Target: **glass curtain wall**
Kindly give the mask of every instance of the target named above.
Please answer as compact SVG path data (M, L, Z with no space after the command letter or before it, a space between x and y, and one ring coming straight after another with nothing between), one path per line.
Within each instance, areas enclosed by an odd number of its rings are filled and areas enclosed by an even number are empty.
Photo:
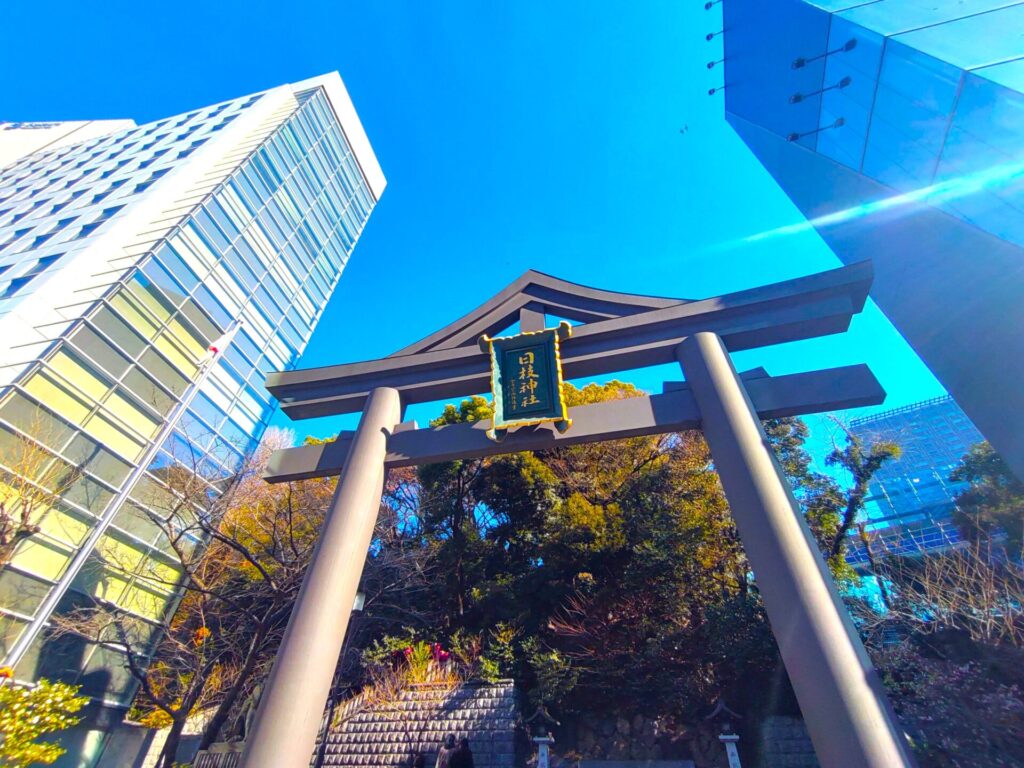
M180 573L171 549L147 514L174 506L172 492L163 479L177 465L204 478L211 500L218 495L262 434L274 406L261 384L267 371L292 368L313 330L372 208L374 200L327 99L318 88L297 95L298 108L222 185L119 281L49 353L0 399L0 440L12 444L29 438L47 451L40 479L55 486L67 479L60 502L42 515L42 532L19 545L9 567L0 572L0 650L6 650L30 622L48 591L58 584L76 550L100 519L112 516L112 523L61 601L58 612L100 599L130 612L139 619L140 641L153 643L174 602L173 584ZM112 704L127 705L135 690L117 650L68 637L53 639L44 632L15 670L20 679L44 677L81 683L85 693ZM202 385L198 395L120 509L107 508L159 430L164 418L195 381L205 350L237 320L242 326ZM169 586L159 589L141 574L155 574Z

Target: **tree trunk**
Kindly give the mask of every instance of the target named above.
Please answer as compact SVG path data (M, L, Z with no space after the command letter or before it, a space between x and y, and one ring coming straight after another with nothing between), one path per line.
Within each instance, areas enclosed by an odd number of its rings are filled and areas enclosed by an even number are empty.
M883 605L888 610L892 610L889 594L879 570L876 558L872 548L872 544L864 524L859 524L858 529L859 535L864 546L868 559L870 569L878 587Z
M158 764L159 768L174 768L176 755L187 716L187 711L180 714L173 719L172 724L163 748L158 759Z
M269 623L269 616L265 616L263 622L259 625L250 645L242 668L239 672L235 682L227 692L206 727L199 746L200 750L208 749L214 742L227 721L230 712L244 688L245 683L251 675L256 664L263 641L267 635Z
M24 540L29 538L39 532L39 526L31 526L21 525L16 530L13 536L7 541L0 544L0 570L3 570L12 558L19 543Z
M849 494L847 504L839 527L832 541L827 558L831 559L837 557L841 554L843 545L848 534L855 526L857 514L863 505L867 490L867 481L858 477Z
M2 570L8 563L13 556L14 550L16 545L16 541L0 544L0 570Z

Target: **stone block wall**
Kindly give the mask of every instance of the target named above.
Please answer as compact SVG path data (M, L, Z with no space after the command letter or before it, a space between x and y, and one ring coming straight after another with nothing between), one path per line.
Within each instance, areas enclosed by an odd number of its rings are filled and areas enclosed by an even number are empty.
M420 749L427 754L427 768L433 768L438 748L446 734L469 738L476 768L513 768L515 760L515 731L518 718L515 690L512 681L501 681L493 684L465 683L455 687L427 683L413 686L401 694L400 700L387 706L366 705L357 698L340 706L328 735L323 765L328 768L409 768L413 754Z
M763 768L819 768L819 764L806 728L802 720L798 718L777 716L767 717L762 726L762 760Z
M717 731L711 726L686 724L669 717L650 717L638 714L616 716L594 717L566 723L556 731L556 750L563 754L575 753L585 760L614 761L672 761L693 760L698 768L715 765L715 759L722 748L717 739Z

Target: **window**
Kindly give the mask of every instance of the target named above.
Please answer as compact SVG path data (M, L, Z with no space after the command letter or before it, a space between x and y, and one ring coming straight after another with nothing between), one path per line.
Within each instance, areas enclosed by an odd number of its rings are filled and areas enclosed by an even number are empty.
M221 122L211 128L210 131L213 132L220 131L237 117L237 115L230 115L226 117Z
M7 299L13 296L23 287L31 281L32 277L21 277L11 280L6 287L0 295L0 299Z
M51 230L51 231L35 237L30 244L25 247L22 251L30 251L40 246L50 239L55 234L56 230Z
M104 221L96 221L82 226L73 239L76 240L81 239L86 237L96 230Z
M97 223L105 221L111 218L124 208L124 205L120 205L104 209L99 217L95 220Z
M24 228L13 232L4 242L0 243L0 247L5 247L15 242L31 231L31 228Z
M22 276L29 277L34 276L45 270L51 265L60 259L65 254L61 253L58 253L38 259L31 269Z

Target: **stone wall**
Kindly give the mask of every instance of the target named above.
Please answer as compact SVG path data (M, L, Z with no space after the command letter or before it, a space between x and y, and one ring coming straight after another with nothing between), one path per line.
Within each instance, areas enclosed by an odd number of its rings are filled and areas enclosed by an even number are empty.
M803 721L799 718L776 716L766 718L762 726L762 768L820 768L809 736Z
M467 682L456 687L433 684L416 685L403 692L398 702L384 707L367 704L357 697L339 708L327 740L323 765L332 768L409 768L413 754L420 749L427 754L427 767L433 768L438 748L446 734L469 738L476 768L513 768L515 761L515 732L518 716L514 686L511 680L491 684Z
M639 761L692 760L698 768L717 766L719 754L724 757L724 751L717 739L717 731L711 726L686 724L667 717L648 717L640 714L624 715L616 717L593 718L573 723L568 722L555 729L557 740L554 749L561 755L574 754L585 760Z

